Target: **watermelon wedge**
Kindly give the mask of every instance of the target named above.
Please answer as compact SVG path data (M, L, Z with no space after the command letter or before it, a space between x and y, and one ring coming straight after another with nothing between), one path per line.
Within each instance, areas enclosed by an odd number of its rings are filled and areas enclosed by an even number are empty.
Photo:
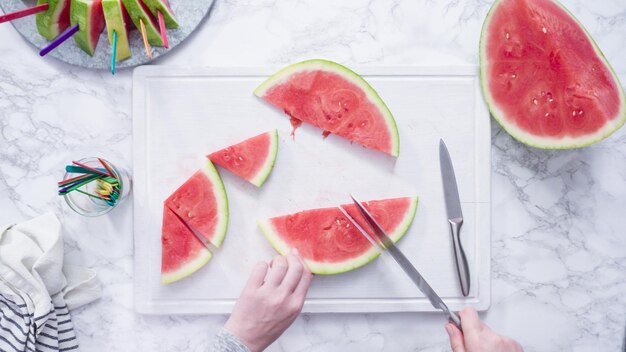
M217 247L221 245L226 233L228 222L228 201L222 181L217 171L211 162L207 161L205 167L198 171L165 200L165 206L173 211L191 228L208 240Z
M73 37L78 47L90 55L94 54L100 35L104 28L105 23L103 14L103 10L101 0L71 0L70 20L72 25L79 24L79 30Z
M179 26L178 22L177 22L169 4L167 0L144 0L145 5L147 6L156 19L158 16L158 12L161 12L165 23L167 28L178 28Z
M192 232L172 210L165 206L163 210L162 235L162 239L161 283L168 284L177 281L193 273L206 264L211 259L212 254L195 236Z
M297 248L308 267L314 274L336 274L346 272L362 266L376 258L379 254L378 250L357 230L338 208L320 208L272 218L265 220L259 220L258 224L270 244L280 253L285 255L293 248ZM418 197L409 197L379 200L365 202L365 206L372 215L395 243L406 233L414 218L418 203ZM371 231L353 203L343 206L354 219L367 231Z
M137 29L140 30L140 19L142 20L146 29L146 35L150 44L156 46L163 46L162 38L160 35L159 27L157 22L150 12L148 8L142 0L122 0L123 4L128 12L131 19Z
M290 65L271 76L255 90L254 94L289 115L295 128L302 121L362 145L395 156L399 156L399 137L395 121L390 111L374 89L360 76L346 67L331 61L315 59Z
M36 14L36 26L39 33L41 35L48 40L53 40L69 27L70 21L70 0L38 0L37 5L48 3L48 10Z
M584 147L604 139L622 126L626 120L626 100L623 89L608 62L589 34L570 12L554 0L496 0L483 25L480 43L480 61L482 90L492 115L506 131L519 141L538 148L559 149Z
M251 138L213 153L207 156L212 162L224 168L246 180L258 187L261 187L273 169L278 149L278 138L277 129Z
M116 60L119 61L124 60L131 57L132 53L130 48L128 36L131 28L132 22L121 0L102 0L102 5L107 31L109 42L112 46L113 40L113 33L116 32L117 39Z

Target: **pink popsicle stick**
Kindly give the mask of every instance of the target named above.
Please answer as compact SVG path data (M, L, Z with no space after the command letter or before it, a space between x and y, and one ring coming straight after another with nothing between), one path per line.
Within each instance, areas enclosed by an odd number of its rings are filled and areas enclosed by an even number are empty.
M167 37L166 28L163 15L159 10L158 13L158 20L160 32L162 39L165 48L169 48L168 38Z
M48 3L44 3L36 6L20 10L0 16L0 23L11 21L20 18L32 15L41 12L48 10Z

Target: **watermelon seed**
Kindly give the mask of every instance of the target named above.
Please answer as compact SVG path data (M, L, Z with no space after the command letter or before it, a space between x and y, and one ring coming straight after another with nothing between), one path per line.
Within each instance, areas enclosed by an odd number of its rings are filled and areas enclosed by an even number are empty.
M510 35L507 31L505 35L506 39L509 39L510 37Z
M516 74L512 74L511 76L512 78L516 78L518 76Z
M548 101L551 102L554 100L552 94L553 93L548 92L547 95Z
M542 27L542 30L544 34L548 32L547 31L546 27Z
M535 97L533 100L534 105L538 105L538 101Z
M583 115L584 113L585 112L581 109L578 110L578 115Z
M572 116L575 116L576 115L576 111L572 111Z
M544 115L546 118L550 116L550 113L545 113L545 115Z

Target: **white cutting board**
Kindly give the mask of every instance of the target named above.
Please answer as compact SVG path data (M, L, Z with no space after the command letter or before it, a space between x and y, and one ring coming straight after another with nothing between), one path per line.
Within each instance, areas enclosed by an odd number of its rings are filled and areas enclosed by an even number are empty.
M398 245L452 310L472 305L482 311L490 305L490 118L480 93L477 67L406 67L356 68L378 92L394 115L400 134L400 156L396 159L332 135L323 140L320 129L305 125L297 130L294 139L290 136L291 126L287 117L254 96L251 91L276 69L187 69L145 65L135 70L133 78L134 208L135 260L135 307L138 312L150 314L192 314L229 313L253 265L258 261L271 259L275 252L258 229L255 220L313 208L335 206L349 201L348 191L363 200L387 198L417 194L420 199L415 221ZM280 145L275 167L267 182L259 189L224 170L219 170L228 194L230 213L228 233L222 246L207 265L189 277L168 286L160 285L160 242L163 200L204 163L206 154L272 128L278 128ZM314 277L303 312L360 312L433 311L433 307L386 253L366 266L345 274ZM440 176L438 150L440 136L446 142L455 167L465 220L462 237L471 273L470 297L462 297L455 269Z

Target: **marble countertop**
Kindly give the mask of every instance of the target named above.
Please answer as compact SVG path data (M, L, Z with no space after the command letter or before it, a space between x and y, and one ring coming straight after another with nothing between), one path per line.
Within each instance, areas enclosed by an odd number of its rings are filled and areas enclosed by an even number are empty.
M601 143L580 150L550 151L533 149L516 142L493 121L492 174L493 227L492 244L492 307L482 317L496 330L520 341L528 351L621 351L626 322L626 127ZM88 71L38 56L36 49L25 43L9 24L0 26L0 223L16 222L53 209L64 223L67 261L95 267L103 284L103 299L72 313L83 351L206 351L216 330L225 322L226 316L143 316L133 313L133 283L132 203L127 203L109 216L91 219L78 217L56 196L54 184L60 177L59 171L68 160L95 154L131 165L131 71L121 71L113 77L107 71ZM480 28L491 0L351 0L347 1L277 0L217 0L209 19L182 47L154 64L197 67L281 65L309 57L324 57L351 65L415 65L476 64ZM450 350L440 314L304 314L268 351L437 351ZM591 33L621 79L626 83L626 4L621 0L562 0Z

